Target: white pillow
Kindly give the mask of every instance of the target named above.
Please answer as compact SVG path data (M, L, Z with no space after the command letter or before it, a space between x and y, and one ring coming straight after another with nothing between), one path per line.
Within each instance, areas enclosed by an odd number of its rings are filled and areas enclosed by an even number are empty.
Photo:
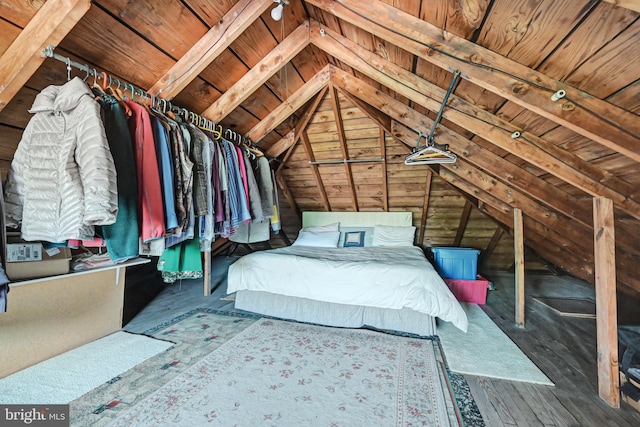
M332 231L314 232L301 229L297 238L291 246L307 246L335 248L337 246L340 235L340 231Z
M364 247L371 247L373 240L373 227L340 227L341 234L339 242L337 247L344 247L344 242L346 233L350 232L365 231L364 240Z
M311 226L305 227L300 231L318 232L339 231L339 222L335 222L337 223L334 223L322 226Z
M374 225L373 241L372 246L413 246L414 242L415 232L416 227L412 226L394 226Z

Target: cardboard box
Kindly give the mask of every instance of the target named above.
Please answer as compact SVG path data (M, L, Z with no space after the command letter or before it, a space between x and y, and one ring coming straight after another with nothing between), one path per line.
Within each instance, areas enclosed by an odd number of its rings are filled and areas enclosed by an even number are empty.
M41 243L35 242L25 242L15 236L7 235L7 251L6 274L10 280L28 279L37 278L69 273L70 269L70 262L72 255L69 248L55 248L47 251L43 248ZM26 253L29 252L31 256L27 258ZM29 259L38 259L39 256L40 260L26 260ZM38 257L33 257L36 252ZM8 256L13 253L16 256ZM11 261L13 259L22 261Z

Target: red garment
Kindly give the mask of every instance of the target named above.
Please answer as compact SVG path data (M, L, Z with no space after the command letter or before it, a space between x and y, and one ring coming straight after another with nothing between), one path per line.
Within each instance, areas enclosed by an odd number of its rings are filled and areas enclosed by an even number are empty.
M155 146L149 113L143 106L131 101L125 101L134 113L129 120L129 126L135 147L135 151L138 185L138 202L139 222L141 226L141 237L144 242L163 237L165 232L164 210L159 169L157 161Z

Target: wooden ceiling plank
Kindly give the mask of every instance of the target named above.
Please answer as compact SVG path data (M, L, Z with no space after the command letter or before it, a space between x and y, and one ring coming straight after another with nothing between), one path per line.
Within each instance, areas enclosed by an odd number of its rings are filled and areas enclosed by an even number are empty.
M8 0L0 1L0 15L5 20L21 27L23 29L35 15L45 2L41 1Z
M245 100L287 63L308 45L309 41L309 26L308 21L305 21L293 32L280 43L266 56L209 107L202 114L202 116L216 123L220 121L225 117Z
M338 137L342 154L344 160L349 160L349 155L346 140L342 116L340 108L337 90L329 82L329 89ZM352 208L354 212L359 212L357 197L354 184L353 175L350 163L345 162L344 167L351 196L352 202Z
M568 153L560 149L546 146L550 144L527 133L527 137L513 138L503 131L481 120L476 120L466 115L461 115L459 122L463 119L480 127L487 128L482 131L482 135L503 148L569 182L581 189L595 195L609 195L624 211L640 219L640 202L631 198L633 186ZM332 81L338 86L358 97L365 99L370 103L376 103L375 107L392 117L396 117L398 121L406 124L409 119L413 129L428 133L433 122L427 117L347 74L335 68L332 74ZM599 172L603 182L582 173L578 166L594 172ZM439 127L439 135L455 135L454 138L463 138L444 127ZM603 184L612 181L616 187L625 184L625 192L619 192ZM444 113L449 115L450 120L455 115L457 110L452 108L447 108ZM566 163L557 158L573 163L574 168L569 168ZM458 105L457 100L452 98L450 102ZM552 151L553 155L549 154L547 150ZM544 144L541 148L536 144Z
M322 71L317 74L294 93L270 114L264 118L245 135L250 141L258 142L300 108L325 86L329 82L330 76L330 70L329 66L325 66Z
M6 50L0 58L0 112L5 107L31 77L45 60L42 51L49 45L56 46L67 35L86 13L91 5L90 0L51 0L43 5Z
M312 171L317 190L320 194L324 209L328 212L331 211L330 205L323 182L319 172L319 168L317 164L314 164L315 158L311 144L305 131L301 132L301 141L308 159L309 165Z
M269 0L241 0L228 11L218 23L214 26L162 77L147 92L166 99L171 99L180 92L196 77L260 16L273 2Z
M640 13L640 0L604 0L605 2L610 3L618 7L624 8L635 11Z
M447 0L432 0L427 2L421 2L420 18L436 26L466 39L470 39L481 25L485 16L491 0L478 0L470 2L451 2Z
M365 28L388 41L403 47L409 51L445 69L461 71L463 78L471 81L578 133L640 162L640 152L637 147L640 136L640 123L637 119L637 115L604 101L480 46L452 34L443 33L441 29L379 1L360 2L353 0L344 0L339 3L328 0L308 0L307 2L361 28ZM550 100L551 95L559 90L565 90L566 97L556 102ZM365 17L375 16L378 22Z

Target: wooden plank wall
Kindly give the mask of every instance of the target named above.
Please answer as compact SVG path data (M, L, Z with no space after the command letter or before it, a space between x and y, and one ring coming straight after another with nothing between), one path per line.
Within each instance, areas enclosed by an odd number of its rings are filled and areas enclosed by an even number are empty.
M414 224L419 229L422 221L425 198L426 180L431 176L427 207L426 225L421 242L416 242L423 248L454 245L457 235L461 229L460 246L476 248L484 251L490 245L499 226L491 219L474 207L470 209L468 217L464 215L465 206L468 202L458 191L435 174L430 174L428 165L404 165L404 159L408 153L407 148L385 133L385 162L350 163L359 211L384 211L386 196L389 211L412 211ZM316 183L306 151L300 142L293 150L281 172L287 188L301 211L310 210L324 210L321 191L325 191L331 211L352 211L352 201L348 176L343 164L323 164L316 166L323 183L320 189ZM341 117L345 131L347 150L350 159L379 159L382 155L380 144L381 132L377 123L340 93L339 98ZM306 132L315 161L339 160L344 159L329 90L310 119ZM483 268L488 270L507 269L513 265L513 239L508 233L503 233L493 245L491 256L484 261ZM280 199L283 227L290 238L294 239L301 224L282 193ZM386 168L386 189L382 178Z

